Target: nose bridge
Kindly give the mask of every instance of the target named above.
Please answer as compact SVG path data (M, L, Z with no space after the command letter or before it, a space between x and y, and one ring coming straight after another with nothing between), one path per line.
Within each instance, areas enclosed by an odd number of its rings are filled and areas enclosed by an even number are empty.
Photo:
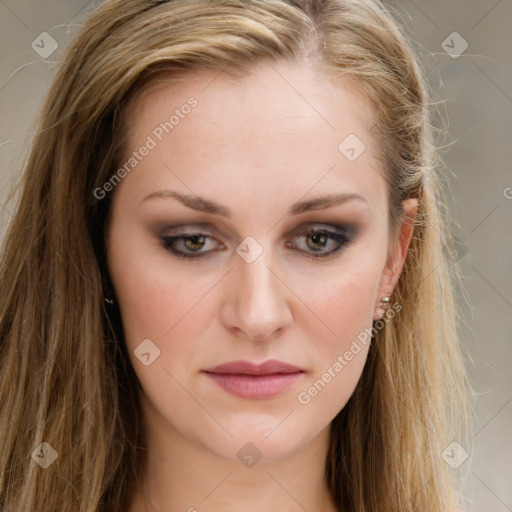
M264 299L271 299L275 292L274 276L270 270L271 264L271 258L270 251L265 251L250 263L243 260L238 262L239 270L237 274L241 287L245 288L244 297L250 298L252 303L255 299L259 300Z
M283 285L271 270L273 259L271 251L264 249L257 258L250 262L242 257L237 261L233 279L235 280L234 307L236 318L231 320L250 337L254 339L261 339L269 337L289 320L289 313L283 291Z

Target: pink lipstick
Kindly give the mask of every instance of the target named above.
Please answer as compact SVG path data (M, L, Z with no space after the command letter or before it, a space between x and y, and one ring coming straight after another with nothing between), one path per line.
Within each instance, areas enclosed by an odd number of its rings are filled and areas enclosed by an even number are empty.
M235 361L216 366L202 371L227 392L239 397L249 399L261 399L270 398L279 394L290 387L305 373L302 369L279 360L269 360L261 364L255 364L248 361Z

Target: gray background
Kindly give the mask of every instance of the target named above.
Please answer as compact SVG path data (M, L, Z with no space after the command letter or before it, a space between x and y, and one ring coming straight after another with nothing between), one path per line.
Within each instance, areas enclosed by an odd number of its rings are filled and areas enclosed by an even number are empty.
M479 394L472 464L464 463L457 471L467 469L470 473L468 491L473 500L466 506L469 512L512 512L512 372L510 367L512 352L509 322L512 314L512 78L512 0L428 0L401 0L383 2L398 11L399 19L421 53L423 65L436 100L442 101L443 123L448 129L443 156L451 172L449 178L451 193L449 197L454 219L452 231L463 270L470 304L464 305L465 321L463 328L464 342L471 357L467 361L473 385ZM15 182L24 153L29 144L33 119L65 46L82 20L99 2L83 0L0 0L0 105L2 114L0 124L0 238L10 215L5 199L8 191ZM50 48L48 36L39 36L43 32L49 33L60 46L50 56L42 59L31 46L34 40L42 47L41 37L45 38L45 49ZM450 56L444 49L447 43L460 53L462 40L452 32L457 32L469 46L457 59Z

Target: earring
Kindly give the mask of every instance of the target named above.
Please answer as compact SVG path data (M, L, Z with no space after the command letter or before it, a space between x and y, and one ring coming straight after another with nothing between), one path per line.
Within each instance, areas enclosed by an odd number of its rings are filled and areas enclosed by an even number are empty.
M112 305L114 304L114 300L112 298L106 297L104 299L107 304Z
M383 297L379 300L384 304L378 306L377 308L378 316L378 320L382 319L385 313L385 306L387 306L391 299L389 295ZM387 294L391 294L391 291L386 291Z

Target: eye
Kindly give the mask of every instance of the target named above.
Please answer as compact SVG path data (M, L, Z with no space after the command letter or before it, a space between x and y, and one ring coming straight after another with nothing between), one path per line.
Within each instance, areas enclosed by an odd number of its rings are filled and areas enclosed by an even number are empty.
M320 258L329 257L354 241L354 235L352 234L350 229L340 227L335 231L323 229L317 229L311 228L296 235L297 238L305 237L305 242L306 248L305 252L310 252L306 249L311 249L313 253L307 255L317 259ZM287 242L286 247L298 248L296 244ZM325 252L325 250L329 244L330 241L331 248L334 244L334 248Z
M336 227L336 231L310 228L295 235L294 239L305 237L305 249L301 248L304 245L291 242L286 242L286 247L297 248L302 252L306 252L308 256L316 259L330 256L337 252L354 241L353 229L346 227ZM205 233L181 233L171 236L163 236L160 238L162 247L163 247L177 257L188 259L192 259L204 257L211 251L201 250L209 244L206 242L215 240L213 237ZM330 245L335 247L328 251L324 250Z
M200 251L206 244L206 240L214 240L210 235L203 233L181 233L173 236L167 236L161 237L161 245L167 250L178 257L185 258L190 258L188 259L203 257L207 251ZM180 249L176 249L176 246L181 246L185 248L185 250Z

